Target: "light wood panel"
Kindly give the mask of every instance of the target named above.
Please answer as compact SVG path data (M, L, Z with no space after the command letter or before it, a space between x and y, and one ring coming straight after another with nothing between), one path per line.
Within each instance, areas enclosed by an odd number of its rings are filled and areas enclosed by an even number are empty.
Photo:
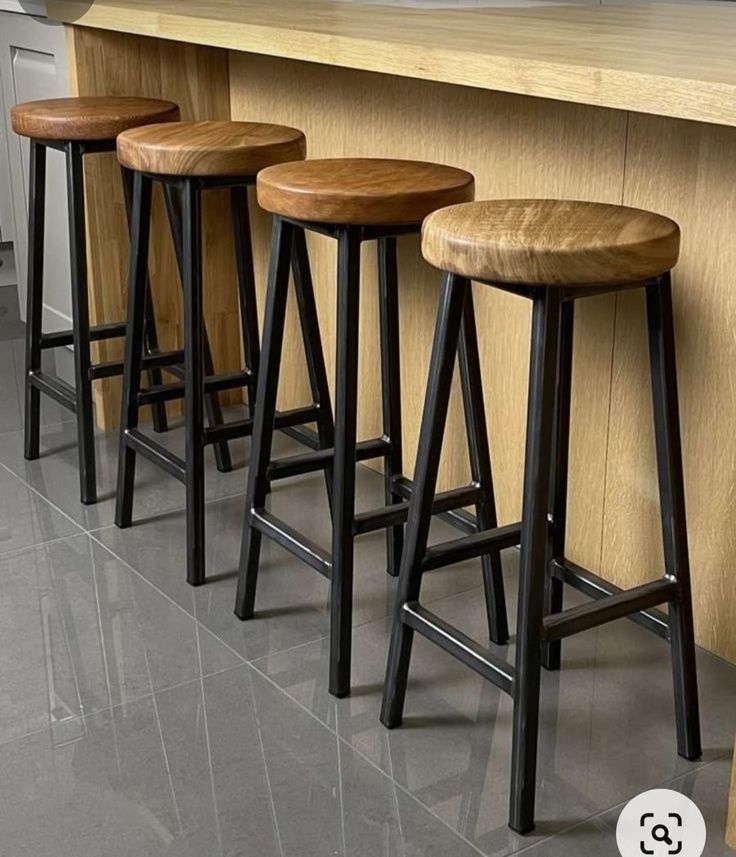
M70 45L74 95L130 95L170 99L180 105L183 119L230 119L227 53L214 49L81 28L70 28ZM126 317L125 296L129 254L121 179L114 154L86 158L86 167L91 311L94 322L112 322ZM233 245L231 237L227 191L206 194L204 210L205 284L206 317L218 369L231 369L240 367L240 347L238 339L238 310ZM161 196L156 192L150 268L161 343L164 348L177 347L182 337L180 288ZM113 428L119 420L119 379L107 379L96 384L97 421L105 428ZM103 362L121 358L122 343L114 342L99 345L98 354Z
M73 0L49 0L49 13L52 17L89 26L372 71L629 110L736 125L736 9L726 5L574 6L468 10L429 10L335 2L329 0L186 0L98 0L91 5Z
M323 66L234 53L231 58L232 117L281 122L304 128L311 157L354 156L409 157L469 168L476 173L478 196L538 195L621 201L626 116L615 112L346 70L338 74ZM507 522L519 515L528 369L530 307L525 300L476 285L477 311L501 518ZM577 394L573 422L573 479L582 488L572 504L572 550L578 560L597 566L599 559L612 324L611 299L593 297L580 306L575 386ZM413 458L424 395L439 289L439 275L420 260L418 237L409 237L400 241L400 257L404 410L409 463ZM380 432L379 358L374 250L366 247L362 297L360 425L362 437ZM334 359L335 247L327 239L310 235L319 309L330 365ZM467 476L467 454L457 394L453 402L443 466L443 484L457 484ZM283 406L306 400L307 391L300 350L286 355ZM258 279L265 278L265 218L258 218ZM287 341L295 341L298 329L292 316Z
M674 293L685 476L697 638L702 645L729 660L736 661L736 533L733 522L736 499L736 468L734 367L736 363L736 294L734 290L736 215L736 130L654 117L631 116L627 159L625 202L664 213L680 223L683 234L682 257L675 272ZM662 569L661 537L653 441L645 314L642 294L619 295L615 338L602 563L604 576L627 587L656 576Z

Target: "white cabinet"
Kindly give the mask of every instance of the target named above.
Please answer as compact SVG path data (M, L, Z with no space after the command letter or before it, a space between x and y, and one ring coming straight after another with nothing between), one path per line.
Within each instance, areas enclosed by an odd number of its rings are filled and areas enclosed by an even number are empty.
M27 251L28 171L28 143L15 135L10 128L9 110L14 103L45 98L63 97L69 94L66 38L63 26L27 15L0 11L0 82L4 107L0 127L6 141L7 160L9 165L9 194L2 182L2 155L0 151L0 190L3 194L0 217L14 220L14 241L21 313L25 319ZM44 328L51 331L69 328L71 324L71 306L65 173L63 154L50 150L48 154L44 312Z

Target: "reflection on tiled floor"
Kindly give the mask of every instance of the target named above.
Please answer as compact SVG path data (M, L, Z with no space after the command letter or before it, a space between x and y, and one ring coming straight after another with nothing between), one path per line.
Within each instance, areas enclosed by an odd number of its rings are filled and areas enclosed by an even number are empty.
M507 830L511 705L506 697L421 639L416 642L404 728L388 733L377 720L395 581L386 576L384 540L379 533L363 538L357 551L353 695L339 702L327 694L328 585L321 577L274 546L264 546L255 620L241 624L232 614L249 445L234 444L235 472L222 476L208 456L207 557L209 584L195 591L184 582L184 488L156 469L140 461L134 527L123 532L113 526L116 438L98 438L101 504L86 509L79 506L74 421L54 405L44 401L43 457L26 463L22 454L21 342L0 339L0 388L4 401L0 432L0 855L11 857L148 857L170 855L193 857L439 857L528 853L533 857L590 857L616 855L615 824L623 802L642 790L666 784L691 796L705 813L709 834L706 856L727 857L724 836L730 757L736 720L736 669L703 652L699 656L705 756L698 764L687 764L674 753L671 677L667 646L630 623L618 622L565 642L563 671L544 675L537 831L523 838ZM477 562L428 575L422 596L435 612L482 640L486 630ZM317 475L275 485L273 509L326 545L330 534L322 480ZM380 504L383 489L377 476L359 469L359 506ZM517 554L505 556L512 621L515 602ZM173 431L165 442L181 447L181 431ZM433 537L446 538L451 531L438 523ZM283 451L294 445L281 437Z

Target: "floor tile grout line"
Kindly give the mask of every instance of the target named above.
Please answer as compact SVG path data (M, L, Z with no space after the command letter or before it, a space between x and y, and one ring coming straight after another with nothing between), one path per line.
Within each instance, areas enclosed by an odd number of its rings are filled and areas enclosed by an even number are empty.
M100 715L116 711L123 707L133 705L148 700L155 694L167 693L197 682L215 677L234 670L241 670L249 665L245 663L239 663L210 672L205 675L195 677L150 691L124 700L76 715L72 719L76 721L85 721ZM0 741L0 753L7 745L54 731L61 724L44 726L26 733L8 738Z
M571 832L613 812L620 807L626 806L636 795L616 803L549 836L541 839L519 850L510 853L505 857L516 857L529 852L539 845L565 836ZM663 788L687 777L693 773L699 773L716 764L730 758L730 752L718 755L710 761L696 766L693 770L664 780L650 788Z
M484 857L489 856L481 850L451 826L403 785L392 777L359 749L346 739L297 699L291 695L260 669L255 661L247 663L249 666L307 714L334 734L359 756L390 780L402 791ZM520 850L510 852L503 857L513 857L551 840L583 825L612 811L628 802L629 799L612 804L598 812L579 821L562 831L539 839ZM716 763L730 757L730 752L725 752L709 762L702 764L695 765L692 770L666 780L654 788L665 786L685 777L690 773L699 772Z
M17 547L2 551L0 551L0 560L6 560L15 556L35 550L40 549L44 549L50 546L72 539L87 535L82 531L74 533L70 533L66 535L52 538L44 541Z
M181 605L147 578L133 566L119 555L107 545L101 541L92 532L88 532L83 534L105 550L123 565L174 606L215 640L236 655L243 664L250 663L239 652L219 637L205 625L198 620L194 614L190 613Z
M334 729L320 719L302 703L292 697L269 677L251 663L247 665L264 679L291 702L296 705L324 728L335 735L336 739L357 755L374 769L383 777L393 784L415 803L476 852L483 857L488 857L488 855L467 839L458 831L449 825L447 821L438 815L423 803L405 787L399 782L391 777L379 766L344 738Z
M40 491L20 476L12 471L6 464L0 462L0 466L29 490L43 500L56 511L73 524L82 533L88 532L65 511L58 506L51 500L43 495ZM76 533L75 536L81 533Z

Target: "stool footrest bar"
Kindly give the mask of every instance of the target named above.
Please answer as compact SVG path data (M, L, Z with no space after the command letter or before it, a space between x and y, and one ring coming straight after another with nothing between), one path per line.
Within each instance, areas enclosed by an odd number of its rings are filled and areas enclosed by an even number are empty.
M35 372L30 374L29 379L31 384L41 392L47 395L61 405L75 414L77 410L77 401L75 389L59 378L54 376L50 376L42 372Z
M208 427L204 428L204 443L208 445L227 442L252 435L253 421L251 417L243 420L234 421L223 425ZM309 406L276 413L275 429L285 429L314 421L317 417L318 411L318 406Z
M264 509L253 509L249 516L249 522L251 526L329 579L331 575L332 565L331 556L318 545L307 538L280 519Z
M186 466L184 460L172 453L162 445L152 440L136 429L131 429L125 432L125 444L134 451L160 467L181 482L186 482Z
M512 695L515 671L512 666L475 641L416 602L410 602L403 605L400 613L401 621L471 668L507 694Z
M205 393L214 393L251 385L254 381L252 373L248 371L242 371L209 377L205 380L204 387ZM185 383L178 383L161 385L142 389L138 397L139 405L146 405L175 400L185 397Z
M476 533L454 540L438 544L427 549L422 564L422 571L428 571L482 556L490 550L514 547L520 543L521 524L518 523Z
M155 368L166 368L184 361L184 351L176 351L165 353L159 352L150 354L143 357L142 362L142 369L147 370ZM89 375L90 380L97 380L110 377L116 377L122 375L124 370L124 363L121 361L114 361L90 366Z
M402 523L408 519L409 501L362 513L355 515L354 530L355 534L364 534ZM471 485L436 494L433 505L433 515L439 515L453 509L476 503L480 498L481 490L479 486Z
M678 595L678 586L676 580L669 578L663 578L610 596L606 598L573 608L545 618L543 622L543 638L548 641L555 641L599 626L669 601L676 599Z
M604 599L624 591L590 571L570 561L566 560L554 560L552 564L552 573L558 579L589 597L597 600ZM659 610L650 609L628 615L627 618L668 641L670 637L669 621L667 614Z
M89 340L95 342L109 339L124 338L127 333L127 324L123 322L96 326L89 329ZM48 333L41 335L41 349L50 349L73 345L73 331L69 330Z
M458 508L448 510L436 513L438 517L468 535L476 533L478 529L477 519L475 515L465 509ZM406 500L410 500L413 489L413 481L405 476L401 475L394 477L393 484L394 490Z
M332 463L334 456L334 447L326 449L297 454L272 461L269 467L269 476L271 480L276 480L309 473L325 469ZM356 448L356 462L387 456L391 450L390 442L383 437L359 442ZM276 423L278 429L278 416Z

